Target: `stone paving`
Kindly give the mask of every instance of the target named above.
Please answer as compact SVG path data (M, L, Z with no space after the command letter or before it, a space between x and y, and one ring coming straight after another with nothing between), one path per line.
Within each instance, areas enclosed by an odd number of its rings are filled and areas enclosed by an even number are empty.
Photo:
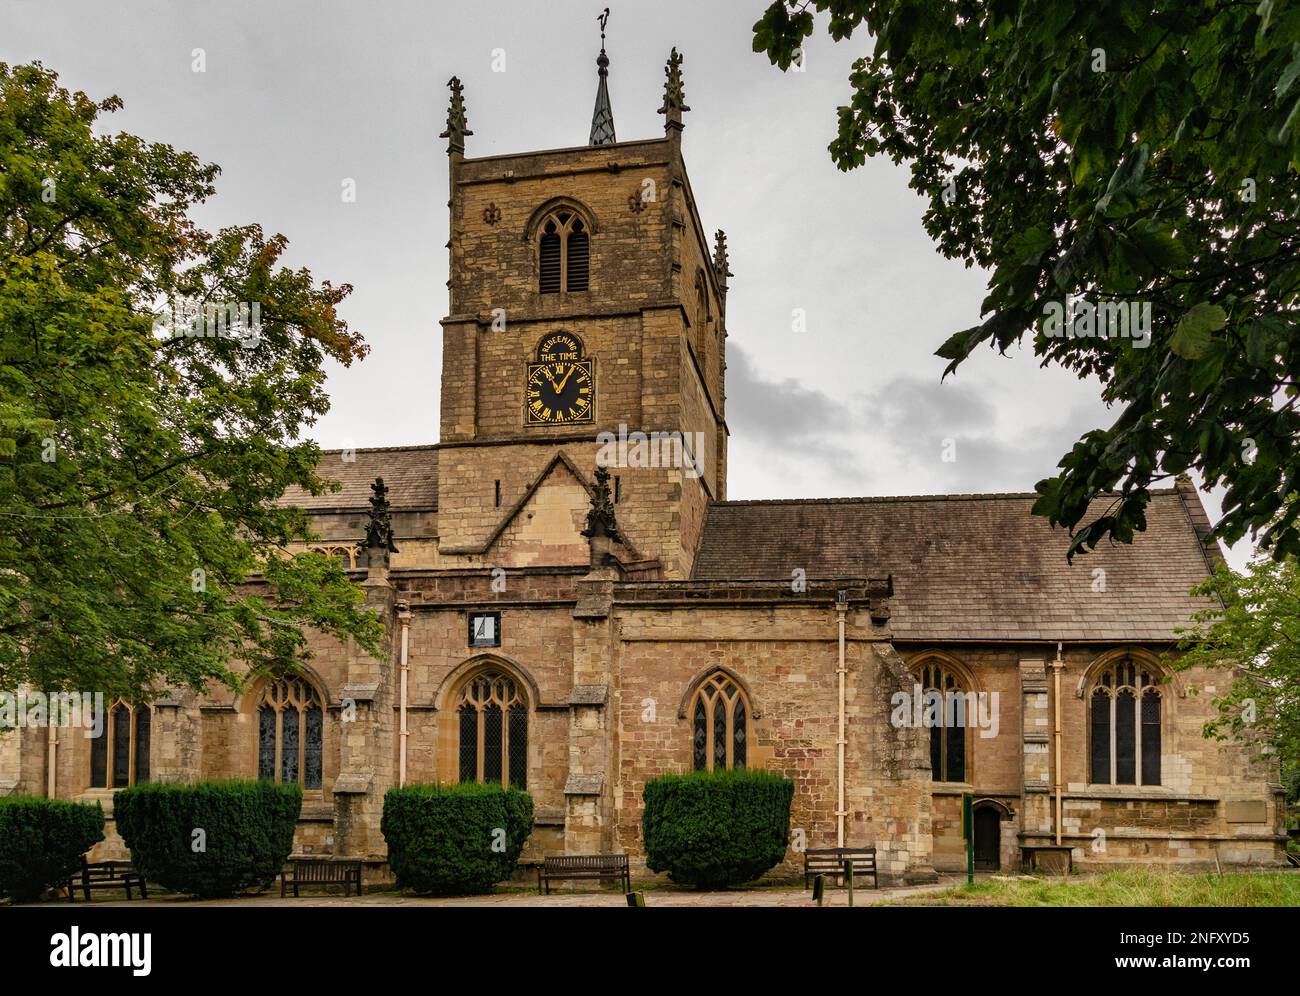
M626 900L622 892L553 893L545 897L534 892L511 891L482 896L450 898L414 897L389 892L347 897L315 893L297 898L280 898L277 888L273 894L222 900L197 900L171 896L132 901L94 901L93 906L163 906L179 908L217 906L402 907L516 907L521 908L626 907ZM645 891L646 907L814 907L809 891L796 888L770 888L716 892L694 892L660 888ZM878 889L858 888L855 892L855 906L865 906L949 888L961 879L951 878L932 885ZM828 889L824 906L847 907L847 893L841 889ZM85 908L85 902L73 903L46 903L42 905Z

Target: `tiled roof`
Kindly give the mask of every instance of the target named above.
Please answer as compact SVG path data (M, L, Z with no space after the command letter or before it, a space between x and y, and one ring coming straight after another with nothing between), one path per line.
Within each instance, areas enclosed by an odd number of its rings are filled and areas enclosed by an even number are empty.
M279 504L297 505L310 510L368 508L371 493L370 486L377 476L382 476L388 489L389 501L394 509L437 509L438 450L433 446L413 446L345 450L324 450L317 471L320 478L341 481L342 490L315 497L298 488L288 489ZM343 460L345 454L356 458Z
M816 500L722 502L711 505L693 575L694 579L787 579L801 567L809 578L893 574L892 625L894 639L933 641L990 640L1132 641L1173 639L1175 628L1187 625L1193 612L1210 604L1186 593L1209 572L1193 516L1208 527L1194 491L1155 491L1147 512L1148 528L1129 545L1105 543L1067 565L1068 533L1031 514L1035 495L978 495Z

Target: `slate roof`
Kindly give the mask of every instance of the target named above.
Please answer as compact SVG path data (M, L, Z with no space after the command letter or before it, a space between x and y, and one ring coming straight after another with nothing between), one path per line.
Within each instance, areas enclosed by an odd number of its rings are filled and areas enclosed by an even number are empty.
M315 497L298 488L288 488L279 505L296 505L315 511L330 509L364 509L369 507L370 486L377 476L383 476L392 509L437 509L438 450L433 446L411 446L357 449L351 451L356 460L343 461L344 450L324 450L316 472L323 478L341 482L342 490Z
M1197 532L1209 528L1200 501L1189 489L1155 491L1147 513L1148 527L1131 545L1105 544L1067 565L1068 535L1030 512L1035 495L1016 494L775 501L734 501L711 504L692 578L704 580L786 579L799 567L811 578L894 575L891 628L897 641L1161 641L1175 639L1174 629L1188 624L1192 613L1210 604L1186 593L1209 572L1207 554ZM1105 592L1093 592L1095 569L1105 570Z

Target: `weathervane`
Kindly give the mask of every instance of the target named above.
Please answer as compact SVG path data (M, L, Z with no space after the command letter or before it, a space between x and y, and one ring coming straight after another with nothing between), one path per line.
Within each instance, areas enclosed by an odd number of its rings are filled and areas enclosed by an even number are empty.
M600 26L601 46L597 60L598 74L598 85L589 138L589 145L603 145L617 143L607 83L609 60L605 50L605 33L610 11L607 6L597 18Z

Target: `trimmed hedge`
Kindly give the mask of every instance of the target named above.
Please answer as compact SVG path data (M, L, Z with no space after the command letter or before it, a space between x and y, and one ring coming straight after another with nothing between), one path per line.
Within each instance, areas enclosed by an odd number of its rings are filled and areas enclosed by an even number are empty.
M648 869L656 872L667 871L675 882L699 888L716 888L742 884L757 878L783 860L788 844L793 781L773 772L744 769L662 776L647 783L644 790L643 831Z
M119 833L131 852L133 863L146 880L174 891L206 898L230 896L253 888L266 889L281 871L291 851L303 793L297 784L278 784L267 781L227 781L190 784L150 784L119 790L114 798L114 814ZM196 851L195 830L204 830L203 849Z
M17 903L39 899L44 888L58 884L80 869L82 857L94 844L104 839L104 814L100 804L81 804L30 796L7 796L0 799L0 895L8 895Z
M470 894L490 892L495 883L510 878L533 825L533 799L524 791L471 782L450 785L426 784L389 789L385 797L381 828L388 846L388 862L398 886L423 894Z

